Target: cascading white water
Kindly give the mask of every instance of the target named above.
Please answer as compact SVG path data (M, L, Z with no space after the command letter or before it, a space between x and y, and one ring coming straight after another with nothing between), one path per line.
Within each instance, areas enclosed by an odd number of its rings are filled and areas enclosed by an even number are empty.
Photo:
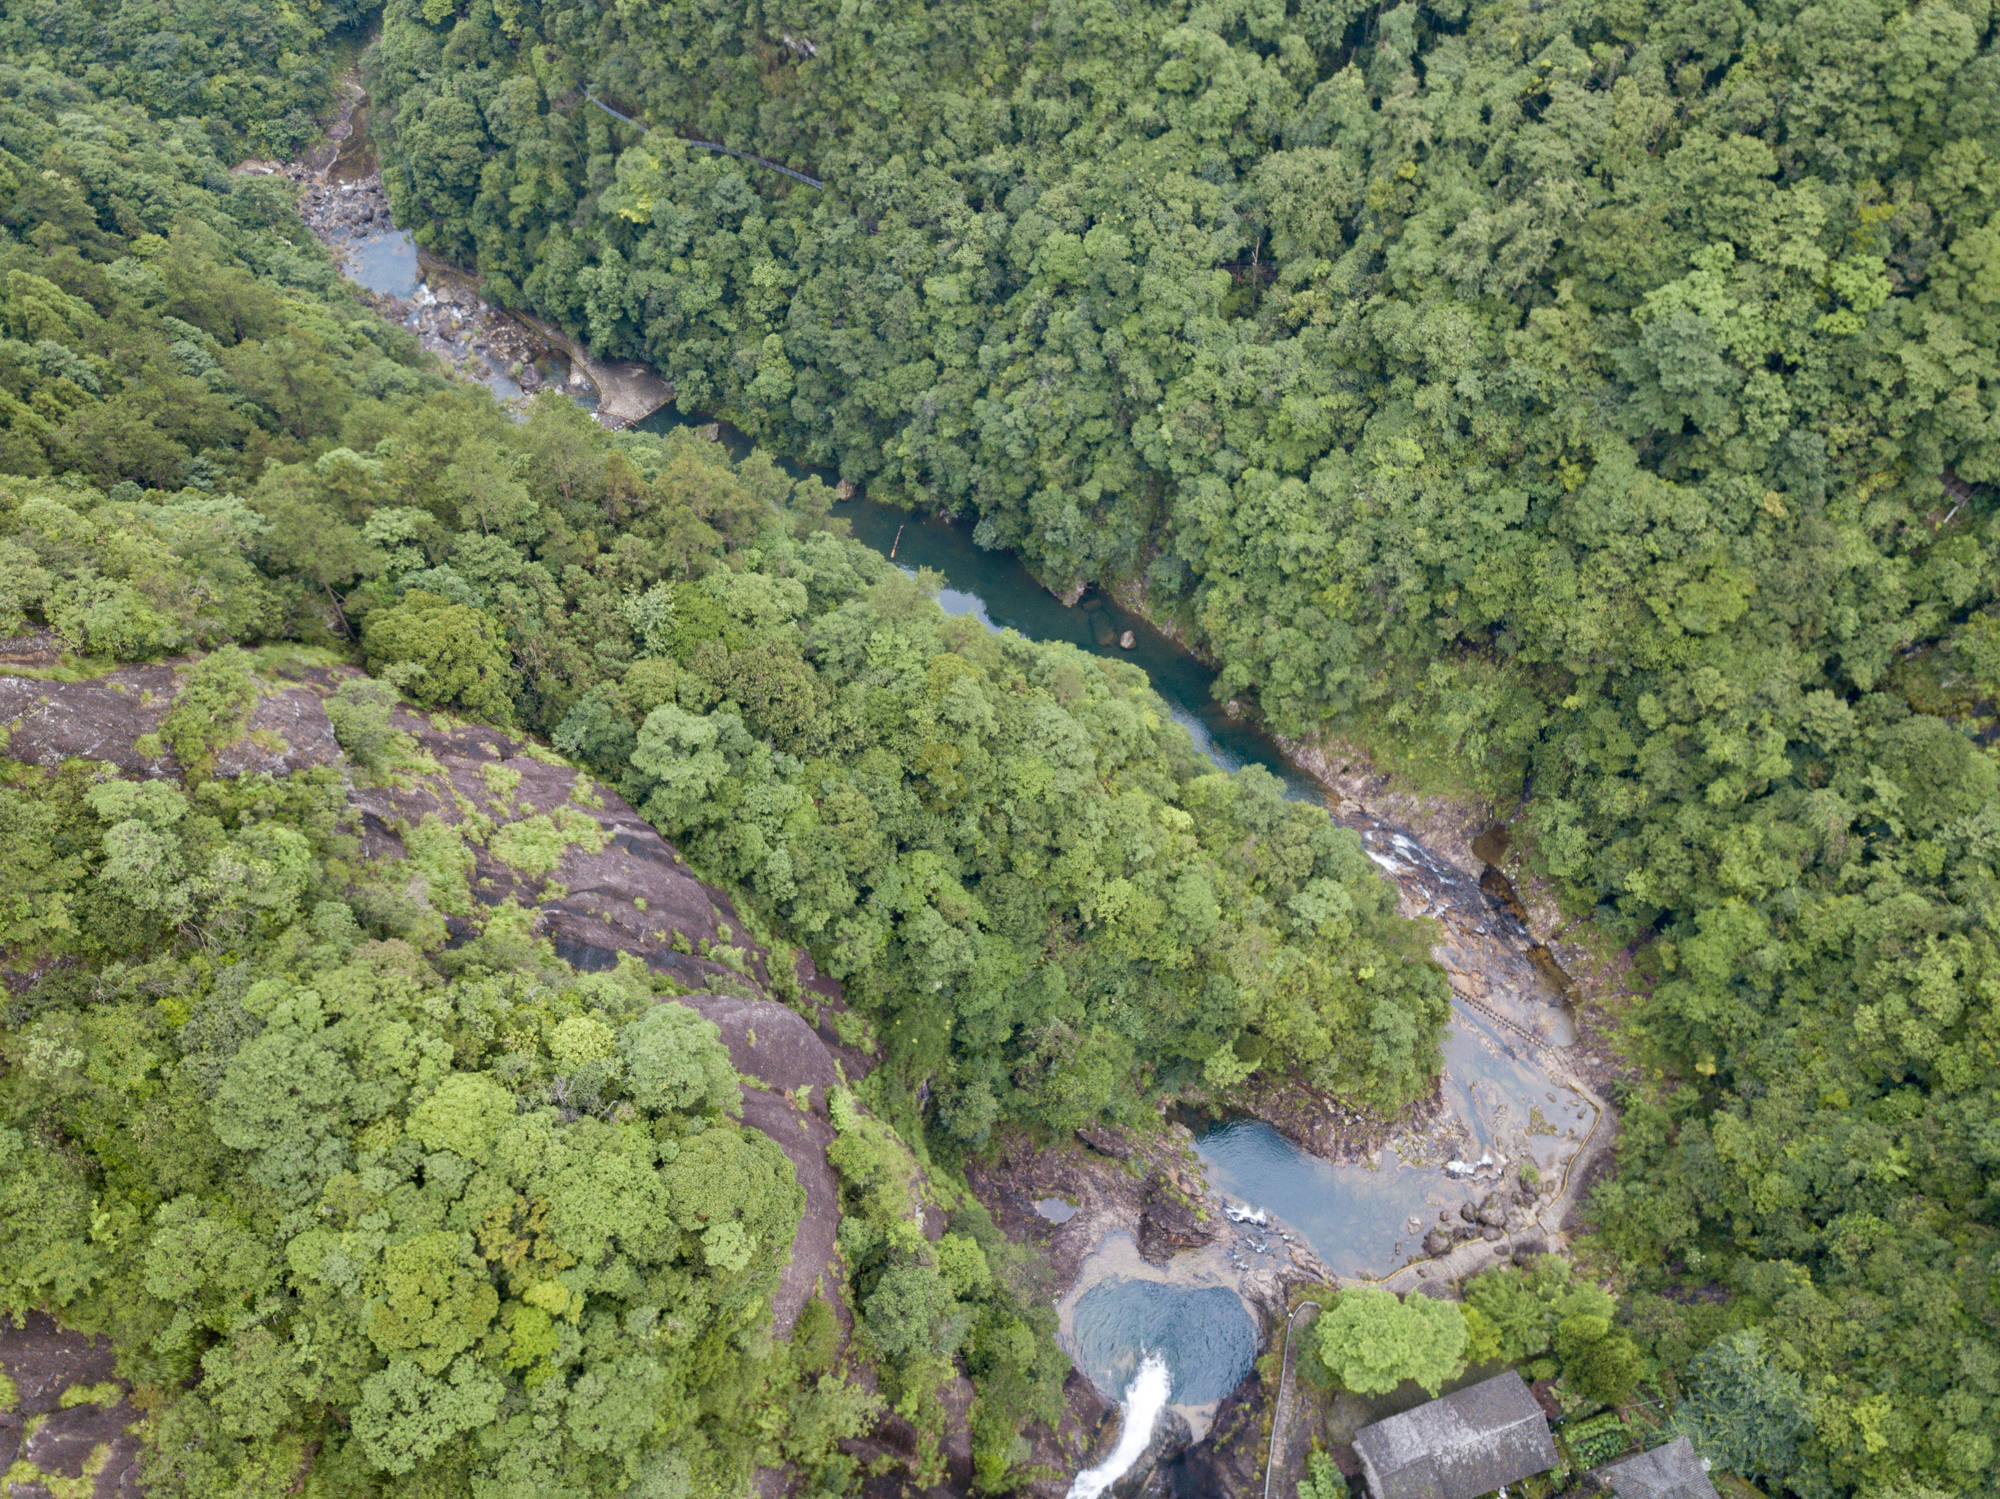
M1166 1361L1157 1353L1147 1352L1125 1394L1123 1423L1118 1443L1102 1465L1078 1473L1068 1492L1068 1499L1099 1499L1138 1461L1150 1441L1155 1424L1171 1393L1171 1383Z

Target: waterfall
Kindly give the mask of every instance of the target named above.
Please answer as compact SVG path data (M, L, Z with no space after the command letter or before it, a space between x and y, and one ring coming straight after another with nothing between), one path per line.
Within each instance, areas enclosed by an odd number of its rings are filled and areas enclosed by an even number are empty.
M1099 1499L1139 1460L1149 1444L1156 1422L1170 1395L1170 1379L1166 1363L1159 1354L1147 1352L1125 1394L1123 1423L1117 1446L1101 1465L1078 1473L1069 1490L1067 1499Z

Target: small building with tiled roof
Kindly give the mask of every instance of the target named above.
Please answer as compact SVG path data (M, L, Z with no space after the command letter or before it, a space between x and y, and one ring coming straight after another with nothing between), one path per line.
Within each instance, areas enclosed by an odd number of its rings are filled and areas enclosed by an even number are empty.
M1518 1372L1511 1370L1361 1429L1352 1442L1373 1499L1475 1499L1556 1466L1558 1459L1545 1414Z
M1647 1452L1604 1465L1591 1473L1598 1483L1618 1499L1719 1499L1709 1478L1705 1461L1698 1455L1687 1437L1683 1436Z

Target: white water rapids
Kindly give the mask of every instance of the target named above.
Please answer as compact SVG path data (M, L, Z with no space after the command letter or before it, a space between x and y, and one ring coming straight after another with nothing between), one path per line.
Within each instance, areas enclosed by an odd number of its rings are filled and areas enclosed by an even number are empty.
M1122 1429L1116 1447L1101 1465L1078 1473L1069 1489L1067 1499L1099 1499L1129 1470L1145 1451L1160 1413L1168 1402L1171 1386L1168 1368L1160 1354L1147 1352L1125 1394Z

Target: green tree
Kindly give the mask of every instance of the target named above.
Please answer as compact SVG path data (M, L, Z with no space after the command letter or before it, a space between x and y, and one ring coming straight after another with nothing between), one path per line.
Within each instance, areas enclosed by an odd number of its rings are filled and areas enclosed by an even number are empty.
M501 635L489 617L473 609L415 589L395 605L370 614L364 626L363 643L372 669L382 671L416 702L427 707L454 704L499 724L512 721L513 674L503 650Z
M1637 1344L1623 1330L1614 1330L1607 1318L1581 1313L1565 1317L1557 1326L1554 1343L1564 1383L1587 1400L1616 1406L1629 1398L1643 1371L1643 1359Z
M619 1031L616 1044L625 1068L625 1088L642 1108L694 1114L735 1112L740 1108L737 1077L714 1023L679 1004L664 1003L651 1006Z
M1380 1288L1364 1287L1343 1291L1335 1304L1313 1323L1313 1352L1342 1386L1361 1394L1387 1394L1405 1381L1413 1381L1435 1397L1445 1382L1463 1371L1467 1335L1464 1316L1456 1304L1417 1294L1402 1298Z
M1773 1362L1766 1334L1760 1329L1733 1333L1702 1352L1690 1366L1691 1388L1674 1412L1674 1427L1692 1438L1698 1450L1722 1468L1759 1479L1782 1482L1793 1472L1802 1443L1812 1432L1811 1410L1798 1376Z
M159 733L181 764L196 773L206 769L213 751L240 736L258 696L248 662L242 652L232 645L208 655L190 667L173 704L162 718Z
M1349 1487L1345 1478L1325 1453L1315 1450L1307 1458L1306 1471L1301 1477L1297 1486L1297 1499L1348 1499Z

